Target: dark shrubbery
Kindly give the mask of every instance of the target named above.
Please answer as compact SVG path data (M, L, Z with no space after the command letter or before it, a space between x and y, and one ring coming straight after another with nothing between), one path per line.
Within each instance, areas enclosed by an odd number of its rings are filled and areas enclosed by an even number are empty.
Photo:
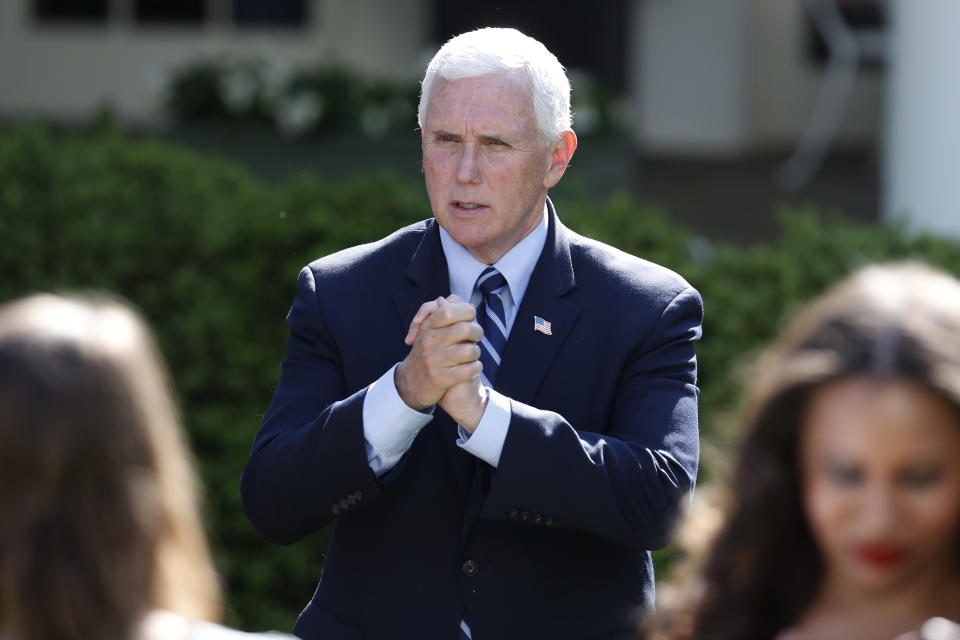
M155 142L137 141L109 132L93 136L55 136L38 127L24 127L0 134L0 302L34 291L112 290L132 300L151 322L172 371L207 495L209 528L228 593L228 622L243 627L289 629L320 575L326 543L326 531L285 549L272 547L260 539L245 520L239 497L239 476L278 375L287 335L283 319L295 293L295 278L302 264L342 247L379 238L398 227L430 215L423 186L372 175L335 185L311 176L269 186L226 161ZM706 472L713 468L709 452L736 439L730 417L738 402L741 373L755 351L777 332L784 317L841 275L863 262L908 257L923 259L960 274L960 246L929 237L910 238L898 228L878 228L819 217L812 210L784 213L782 238L774 244L746 249L721 245L712 247L624 196L603 203L557 202L567 226L679 271L701 290L706 305L705 336L699 348Z
M311 259L341 247L365 241L428 214L419 189L377 176L331 187L315 180L301 179L278 187L265 185L229 163L149 141L134 142L114 134L98 137L55 137L35 127L0 134L0 301L38 290L69 291L104 288L125 296L141 309L154 328L174 378L207 495L209 527L229 595L230 621L241 626L288 629L318 579L327 542L323 534L288 549L270 548L253 531L243 516L239 493L239 476L279 373L286 337L284 318L294 295L297 272Z

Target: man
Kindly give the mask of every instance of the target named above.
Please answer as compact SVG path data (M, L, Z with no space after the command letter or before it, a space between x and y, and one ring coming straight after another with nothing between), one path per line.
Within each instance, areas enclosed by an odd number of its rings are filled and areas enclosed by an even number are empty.
M273 543L291 543L336 519L321 583L294 629L303 638L427 639L610 638L630 635L632 613L653 603L653 576L649 550L665 543L672 516L694 484L698 455L694 342L699 336L703 305L697 292L674 273L573 233L561 224L546 193L561 177L578 143L570 126L569 83L559 62L538 42L512 29L481 29L449 40L431 62L424 77L419 115L426 186L434 216L372 244L347 249L309 264L300 274L299 292L288 317L290 340L279 383L241 482L245 508L255 527Z

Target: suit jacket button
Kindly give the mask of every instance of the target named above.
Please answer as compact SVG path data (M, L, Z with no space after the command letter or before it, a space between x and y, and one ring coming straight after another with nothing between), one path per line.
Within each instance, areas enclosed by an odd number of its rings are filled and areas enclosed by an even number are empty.
M342 510L338 504L334 504L331 506L331 510L334 515L338 515L340 514Z
M471 577L477 575L479 568L478 564L472 560L468 560L463 563L461 569L464 576Z

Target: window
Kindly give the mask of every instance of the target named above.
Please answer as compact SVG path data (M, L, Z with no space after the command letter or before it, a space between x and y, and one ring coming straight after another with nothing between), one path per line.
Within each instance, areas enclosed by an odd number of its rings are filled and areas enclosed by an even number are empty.
M166 25L191 27L212 24L223 26L234 25L245 29L254 28L299 28L308 26L310 19L310 0L32 0L32 11L34 19L40 23L85 24L120 24L141 26Z
M305 0L234 0L234 20L238 25L249 26L270 26L293 27L304 26L307 22L307 10Z
M136 0L134 14L138 23L178 23L201 24L206 16L205 3L194 0Z
M34 0L33 7L34 17L40 22L53 21L61 21L102 22L106 21L108 13L108 0Z
M882 65L885 56L886 36L886 19L885 2L881 0L832 0L840 18L856 39L858 50L859 60L867 66L876 67ZM811 59L818 64L824 64L830 54L822 31L808 12L808 51Z

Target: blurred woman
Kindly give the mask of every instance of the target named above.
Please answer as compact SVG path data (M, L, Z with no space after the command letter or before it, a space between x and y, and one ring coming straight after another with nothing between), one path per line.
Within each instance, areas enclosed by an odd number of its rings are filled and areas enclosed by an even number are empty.
M129 308L115 301L86 301L44 295L0 306L0 635L16 640L162 640L246 636L203 621L217 620L220 609L219 588L198 513L195 480L172 401L167 377L147 327Z
M916 264L867 267L839 284L805 311L770 350L748 395L744 439L736 460L721 524L699 571L679 589L686 602L661 617L650 638L801 640L921 638L920 633L951 633L945 619L923 625L934 616L960 621L960 282L950 275Z

